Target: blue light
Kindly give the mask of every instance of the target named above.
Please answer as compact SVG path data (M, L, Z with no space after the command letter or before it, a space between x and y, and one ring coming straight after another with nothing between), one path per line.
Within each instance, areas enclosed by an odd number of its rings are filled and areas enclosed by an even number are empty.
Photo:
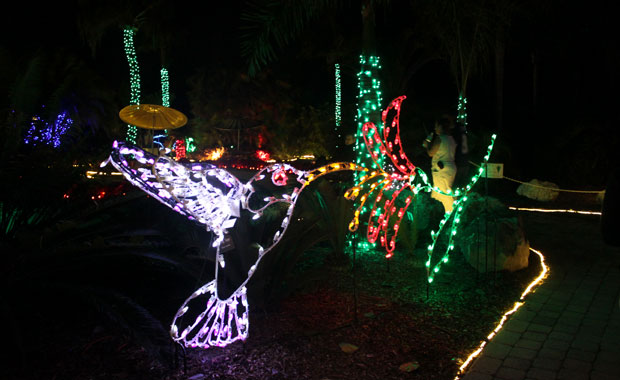
M46 122L38 116L33 116L30 126L24 139L24 143L33 145L34 146L38 144L52 145L54 148L58 148L61 144L61 138L69 129L73 124L73 120L69 117L67 112L63 111L57 115L56 120L52 123Z

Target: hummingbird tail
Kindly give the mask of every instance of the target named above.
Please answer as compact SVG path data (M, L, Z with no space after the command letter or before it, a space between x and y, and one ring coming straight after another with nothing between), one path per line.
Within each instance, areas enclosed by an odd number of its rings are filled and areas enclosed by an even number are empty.
M171 326L171 336L174 341L187 347L193 347L208 348L212 346L224 347L237 340L245 340L248 335L249 325L247 296L245 287L241 287L226 300L218 299L216 288L216 281L214 280L195 291L183 304L177 312ZM206 308L197 315L196 310L201 310L200 305L205 305L206 300Z

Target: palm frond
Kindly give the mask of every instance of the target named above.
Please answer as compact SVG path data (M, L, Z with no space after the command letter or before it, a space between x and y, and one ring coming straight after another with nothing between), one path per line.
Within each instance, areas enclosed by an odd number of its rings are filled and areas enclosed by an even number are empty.
M249 2L240 17L242 23L241 28L240 43L241 53L246 59L248 63L248 74L253 77L266 65L276 59L277 55L276 50L288 46L292 40L299 36L309 22L317 17L325 8L334 3L324 0L291 1L281 0L258 0Z
M95 288L88 289L89 301L94 308L111 323L113 328L117 328L131 337L135 343L139 344L153 358L163 363L168 362L172 356L172 349L168 331L162 324L150 311L130 297L126 295L108 288Z
M37 105L35 100L38 100L43 80L43 69L45 65L45 60L41 55L37 55L30 60L26 65L26 68L20 76L15 81L11 90L10 99L11 106L18 110L32 113Z

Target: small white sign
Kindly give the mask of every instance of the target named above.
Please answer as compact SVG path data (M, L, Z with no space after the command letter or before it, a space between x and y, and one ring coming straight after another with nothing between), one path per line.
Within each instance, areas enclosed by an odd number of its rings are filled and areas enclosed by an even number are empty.
M482 177L490 178L494 178L498 179L503 178L503 163L488 163L482 168L488 168L488 172L487 174L487 170L483 170Z

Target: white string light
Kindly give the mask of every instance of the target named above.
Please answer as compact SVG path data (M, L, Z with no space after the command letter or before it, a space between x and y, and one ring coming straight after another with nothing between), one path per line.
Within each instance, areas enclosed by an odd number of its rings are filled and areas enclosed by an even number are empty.
M183 304L176 314L171 326L171 335L174 340L189 347L225 346L235 341L247 339L249 326L246 284L252 276L262 257L272 249L285 233L290 223L294 207L302 190L315 179L332 172L343 170L366 170L352 163L334 163L309 171L303 171L283 163L272 164L257 172L247 183L243 183L226 170L204 163L186 165L177 162L165 154L163 149L158 157L131 144L115 142L110 156L101 166L111 163L130 182L175 211L203 225L215 234L213 245L216 249L216 278L195 291ZM227 299L220 298L217 291L217 281L220 267L225 267L225 261L220 249L228 230L234 226L243 209L253 214L252 219L259 219L265 210L276 203L287 205L286 217L265 248L259 247L257 261L252 265L244 282ZM193 323L181 330L178 322L189 310L189 302L197 297L206 294L210 297L205 310L199 314ZM294 187L291 192L259 199L253 186L264 180L269 181L277 187Z

